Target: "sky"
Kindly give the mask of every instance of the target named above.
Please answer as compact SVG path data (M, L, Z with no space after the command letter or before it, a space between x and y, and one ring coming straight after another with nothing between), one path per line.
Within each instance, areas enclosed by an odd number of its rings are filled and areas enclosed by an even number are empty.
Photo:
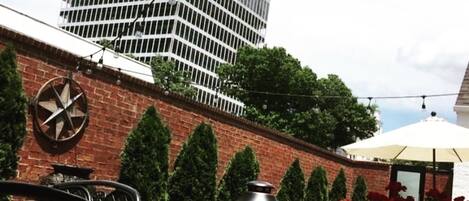
M352 91L355 96L367 97L440 94L458 92L469 60L469 11L469 1L459 0L315 0L271 0L266 36L266 45L270 47L283 47L293 56L297 58L321 77L336 73ZM381 123L385 132L416 122L429 116L431 111L436 111L440 116L455 124L456 115L453 109L457 96L426 98L426 110L421 109L422 99L407 99L373 100L380 110ZM0 3L52 25L56 26L62 0L0 0ZM363 104L369 104L364 99Z

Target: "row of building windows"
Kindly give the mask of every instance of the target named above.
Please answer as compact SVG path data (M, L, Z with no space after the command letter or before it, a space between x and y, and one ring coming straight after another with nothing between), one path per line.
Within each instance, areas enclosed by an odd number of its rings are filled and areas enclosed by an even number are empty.
M138 11L142 9L144 5L133 5L131 6L125 6L102 8L87 9L67 11L62 11L61 16L63 16L66 22L68 23L111 20L124 19L133 19L138 15ZM242 41L232 34L226 34L227 31L217 25L210 20L199 14L183 4L180 10L179 15L193 24L202 28L211 28L213 25L213 30L210 34L214 35L219 39L225 38L225 44L230 38L233 44L228 44L235 49L245 45ZM255 44L263 42L263 38L256 32L249 29L237 20L228 15L212 4L193 3L201 9L210 9L201 7L204 6L209 6L215 12L208 12L212 17L216 18L225 25L245 38ZM166 3L158 3L152 5L145 16L169 16L174 14L175 10L175 6L171 6ZM106 36L113 35L112 34L106 34ZM204 3L208 1L200 1Z
M212 105L210 106L216 107L224 111L226 111L235 115L241 115L243 111L243 107L226 100L218 97L215 100L215 95L202 90L198 89L198 95L197 100L205 104Z
M67 0L68 7L77 7L95 5L111 4L120 3L140 1L146 1L144 0ZM264 0L240 0L243 4L249 8L254 12L260 16L265 20L267 19L267 15L269 6L269 2ZM243 18L247 14L252 15L246 9L239 5L239 3L233 0L215 0L217 2L231 12L244 20L248 23L253 26L258 23L251 23ZM246 18L255 18L255 16L249 16Z
M177 22L176 29L176 35L180 36L180 37L185 39L195 45L230 63L234 62L236 56L236 52L230 50L224 46L206 36L205 34L199 32L184 24L180 22Z
M67 3L72 7L85 6L96 5L109 4L120 3L129 2L142 1L146 1L144 0L67 0Z
M170 40L168 39L149 38L139 39L124 39L118 41L118 45L124 53L140 53L163 52L169 52ZM180 24L182 31L177 35L185 35L184 39L193 39L190 42L209 52L215 53L215 55L220 56L230 62L234 62L236 55L235 53L225 48L221 45L211 40L199 33L182 24ZM113 37L117 35L117 31L124 27L125 23L119 24L92 25L82 26L70 26L62 27L66 30L76 34L90 38ZM215 68L220 64L220 62L181 42L177 41L172 52L198 65L205 67L210 71L215 72ZM170 29L175 21L171 20L165 20L161 21L157 21L147 22L144 29L145 34L163 34L170 33ZM128 30L123 36L131 35L131 30ZM160 27L157 29L154 27Z
M268 16L268 12L269 6L270 4L268 0L240 0L242 4L243 4L256 13L264 19L267 20ZM229 0L220 0L223 1L231 1Z
M222 10L223 6L217 3L206 0L187 0L187 2L209 15L229 28L228 22L235 20L236 22L241 23L240 21L243 21L253 28L263 27L261 24L266 24L260 19L248 11L249 10L243 9L239 5L237 10L230 11ZM230 1L232 5L237 4L235 1ZM229 13L234 14L229 16ZM247 29L247 27L242 27L245 28Z
M227 111L236 115L241 115L243 111L243 107L232 102L219 97L218 96L216 100L214 94L203 90L197 89L197 96L196 100L202 103L207 104L225 111ZM216 89L217 86L220 86L220 82L218 78L214 77L187 64L183 62L176 60L175 65L179 71L183 71L189 73L192 81L198 85L217 90ZM142 57L138 59L143 62L149 63L153 57Z
M63 26L62 28L66 30L79 35L87 38L106 37L114 37L118 36L121 31L123 36L131 36L135 34L135 26L128 22L126 23L119 23L101 24L97 24L73 26ZM167 34L171 33L174 24L174 20L156 20L152 21L147 21L142 24L142 22L136 22L142 25L144 35L152 35ZM132 26L132 27L128 29L125 27L129 27Z
M143 53L156 53L161 53L168 52L170 47L171 42L171 38L154 38L156 39L151 38L153 39L148 39L138 40L134 39L128 40L123 40L117 41L117 45L122 49L123 53L131 53L129 54L138 53L136 54Z
M191 65L185 63L175 59L174 62L175 62L175 66L178 71L181 71L187 73L190 77L191 81L197 84L198 85L213 89L216 89L217 86L220 86L220 82L218 78L211 75L191 66ZM155 56L148 56L144 57L137 57L137 60L149 64L154 57ZM167 57L163 57L164 60L168 60Z
M196 49L191 47L187 44L178 40L174 40L174 42L173 53L189 61L210 71L215 72L215 69L222 63L205 54Z
M212 36L235 49L237 49L242 46L245 46L247 43L242 40L235 35L231 32L223 28L204 16L196 12L187 6L182 4L179 12L179 16L193 25ZM186 16L192 14L192 16Z
M251 13L252 10L247 9L242 6L240 6L238 1L226 0L215 0L215 2L229 11L238 17L241 18L247 23L257 29L264 29L266 26L266 22L267 18L260 16L262 18ZM259 0L253 0L257 2Z
M256 44L259 38L261 38L260 34L246 26L239 21L240 19L233 18L232 16L228 15L216 6L212 4L207 1L200 1L202 2L206 2L205 4L199 3L193 3L199 1L193 0L188 0L196 5L198 9L202 12L204 12L214 19L220 22L227 27L247 40L254 44ZM206 18L188 7L189 6L184 5L180 11L179 16L184 18L191 22L197 23L199 18ZM209 23L214 23L210 19ZM208 24L201 24L206 26Z
M189 73L190 76L192 81L202 86L204 86L211 89L216 89L216 87L220 85L219 79L218 78L199 70L183 62L176 60L175 63L177 70Z
M61 11L61 16L64 18L65 22L71 23L80 22L92 22L108 20L131 19L135 19L144 9L144 3L139 5L117 6L113 7L97 8L91 8L79 9L67 11ZM172 6L167 3L155 3L149 6L146 13L143 13L143 16L148 17L152 17L159 16L157 17L166 16L171 16L175 14L175 6Z

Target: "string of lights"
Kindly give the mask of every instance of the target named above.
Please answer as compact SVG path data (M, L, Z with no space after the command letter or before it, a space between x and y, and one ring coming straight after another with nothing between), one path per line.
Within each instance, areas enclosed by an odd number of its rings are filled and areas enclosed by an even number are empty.
M135 31L134 35L137 37L141 37L143 33L145 19L145 15L147 12L149 7L153 4L155 0L151 0L151 2L142 7L138 12L136 18L135 18L121 30L120 31L114 39L110 41L110 44L112 44L115 52L118 55L122 50L117 46L117 42L121 39L124 33L128 32L129 29L135 27ZM99 71L103 68L103 61L104 63L103 57L106 50L106 47L103 46L102 48L90 54L78 58L76 70L79 71L80 69L80 61L89 58L92 60L93 56L101 52L102 53L100 58L98 61L97 66L96 66ZM86 70L88 74L92 73L90 68ZM138 23L137 22L137 21L142 18L142 22Z
M337 98L335 99L353 98L357 99L368 100L371 102L371 100L375 99L410 99L421 98L423 101L423 105L425 105L425 98L440 97L456 96L462 93L443 93L423 95L413 95L391 96L351 96L353 97L347 96L341 96L319 95L296 94L288 93L278 93L274 92L260 91L241 89L237 89L237 90L248 93L276 96L302 97L305 98L321 98L332 99ZM144 76L153 77L153 75L136 71L131 70L112 67L108 67L114 70L121 72L126 72L140 75ZM193 82L190 83L193 85L203 86L203 85ZM121 82L121 78L119 75L116 82Z
M286 93L280 93L263 91L259 91L242 89L235 89L243 92L255 94L259 94L273 96L283 96L294 97L313 98L340 99L351 98L369 100L368 107L370 107L372 99L409 99L422 98L422 109L426 109L425 100L427 98L438 97L455 96L461 93L443 93L439 94L417 95L389 96L347 96L325 95L298 94ZM134 35L137 37L141 37L143 33L145 19L148 8L153 4L155 0L151 0L151 2L142 7L138 12L136 17L120 31L114 39L109 42L112 44L116 55L122 52L120 48L116 44L129 29L135 27L135 31ZM102 48L90 54L80 57L77 62L77 66L75 70L80 71L80 62L85 59L90 58L91 61L96 54L101 53L101 56L96 66L99 71L103 68L103 57L107 47L102 47ZM131 70L112 67L108 67L120 72L124 71L130 73L136 74L144 76L153 77L153 75L135 71ZM117 86L121 84L121 77L119 74L116 82ZM91 75L92 71L89 67L85 72ZM203 86L203 85L193 82L191 82L192 85ZM216 92L215 98L218 98L218 89ZM142 18L142 22L137 23L137 21Z

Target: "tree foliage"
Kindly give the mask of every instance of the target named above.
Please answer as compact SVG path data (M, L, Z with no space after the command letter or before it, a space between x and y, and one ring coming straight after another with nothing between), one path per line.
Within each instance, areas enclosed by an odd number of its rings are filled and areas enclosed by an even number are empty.
M305 192L305 201L328 201L327 178L326 171L320 165L313 170L309 179L308 182Z
M15 177L18 164L18 160L17 153L23 143L23 140L26 134L26 117L27 99L24 93L22 82L19 72L17 70L16 53L12 46L8 45L0 54L0 134L0 180L7 180ZM0 195L0 200L2 201L9 200L9 197Z
M241 195L248 190L246 184L250 181L256 180L259 173L259 164L256 158L253 150L248 146L244 150L236 153L229 163L224 175L219 185L218 189L217 200L220 201L236 201L239 197Z
M196 93L195 88L190 85L191 81L188 73L181 71L176 70L174 63L170 61L166 61L160 57L154 57L150 63L155 84L165 90L173 92L189 97L193 97Z
M167 192L168 188L168 151L170 139L170 131L161 121L159 116L155 108L152 106L146 110L136 128L132 130L128 137L124 150L121 156L121 167L119 181L129 185L137 189L144 200L153 201L168 201L168 196Z
M280 186L280 188L276 196L278 201L303 201L304 197L304 191L305 185L304 176L303 172L301 168L299 159L296 159L291 165L283 177Z
M193 133L186 142L183 147L175 162L175 167L169 182L170 183L169 194L171 201L214 201L216 193L216 179L217 157L217 145L215 136L212 129L209 125L202 123L195 129Z
M368 138L376 131L376 120L363 104L358 103L347 86L335 75L330 75L325 78L318 79L316 74L309 67L302 67L299 61L290 55L282 48L261 48L245 47L238 51L237 60L234 65L226 64L220 66L217 71L221 79L227 80L221 89L226 93L236 97L246 104L245 117L269 127L289 133L298 138L319 146L333 148L353 142L357 138ZM276 94L299 94L305 96L274 95ZM340 96L345 98L326 98L331 96Z
M341 168L332 185L331 191L329 193L329 200L332 201L340 201L346 198L347 191L346 182L346 178L344 170Z
M27 99L24 93L22 82L19 72L17 70L16 53L12 46L7 46L0 54L0 134L0 180L5 180L10 179L16 176L16 171L18 164L18 158L16 155L23 143L23 140L26 134L26 115Z
M368 191L367 193L367 186L365 180L362 176L358 176L356 179L354 186L352 197L352 201L365 201L369 200L367 198Z
M114 50L114 47L113 42L107 39L101 39L101 40L97 42L99 44L108 49L110 49Z

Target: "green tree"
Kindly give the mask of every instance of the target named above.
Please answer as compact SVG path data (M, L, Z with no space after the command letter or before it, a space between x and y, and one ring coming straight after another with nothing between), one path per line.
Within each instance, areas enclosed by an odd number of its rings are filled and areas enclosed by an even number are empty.
M363 139L372 137L374 132L377 130L377 124L376 119L372 114L374 113L375 107L369 108L363 104L359 104L349 88L342 81L337 75L330 75L326 78L319 79L321 90L325 96L337 96L348 97L346 98L326 98L321 100L320 108L321 108L329 112L334 118L336 122L333 132L334 133L329 146L335 148L355 142L356 138Z
M327 182L326 171L320 166L315 168L312 172L307 185L305 192L305 201L328 201Z
M346 184L346 178L344 170L341 168L332 185L331 191L329 193L329 200L332 201L338 201L342 200L346 198L347 191Z
M160 57L154 57L150 63L155 84L160 87L164 89L165 91L169 91L173 92L189 97L193 97L196 93L195 88L190 85L191 81L188 73L183 71L176 70L174 63L170 61L166 61Z
M304 176L303 172L301 168L299 159L296 159L291 165L283 177L280 186L280 188L276 196L278 201L303 201L304 197L304 191L305 185Z
M367 186L365 180L362 176L358 176L356 179L354 186L352 197L352 201L367 201Z
M108 49L110 49L114 50L114 46L112 42L113 41L111 41L107 39L101 39L101 40L97 42L99 44Z
M248 146L244 150L236 153L229 163L224 175L219 185L218 190L217 201L236 201L240 195L248 190L246 184L250 181L256 180L259 173L259 164L256 158L253 150Z
M356 138L369 138L376 129L376 121L371 112L368 112L367 107L357 102L356 98L353 98L351 92L337 76L331 75L326 78L318 79L316 74L309 67L302 67L299 61L290 55L282 48L261 48L245 47L238 51L237 60L234 65L228 64L221 65L216 71L224 82L221 89L226 93L236 97L246 104L245 117L249 119L272 128L280 130L318 146L335 148L349 143ZM332 95L337 96L344 96L344 98L325 98ZM303 96L278 95L280 94L299 94Z
M177 158L176 158L174 170L170 178L169 196L171 201L214 201L216 193L216 179L217 157L217 145L215 136L212 129L209 125L202 123L195 129L193 133L186 142Z
M136 128L132 130L128 137L125 147L121 156L121 167L119 181L129 185L137 189L144 200L153 201L168 201L168 152L170 137L170 131L161 121L155 107L151 106L146 110Z
M0 134L0 180L7 180L15 177L18 164L18 160L17 153L23 143L23 140L26 134L26 117L27 99L24 93L22 82L19 72L17 70L16 53L12 46L8 45L0 54ZM0 196L0 200L8 200L8 198Z

